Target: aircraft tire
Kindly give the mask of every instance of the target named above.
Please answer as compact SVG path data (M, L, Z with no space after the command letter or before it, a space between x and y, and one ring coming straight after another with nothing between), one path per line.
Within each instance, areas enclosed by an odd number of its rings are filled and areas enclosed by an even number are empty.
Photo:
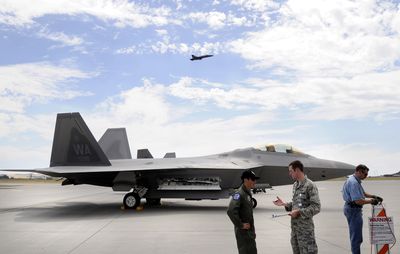
M257 204L257 200L254 198L252 198L253 208L256 208Z
M130 192L125 195L123 200L123 204L126 210L127 209L136 209L140 204L140 198L138 194L136 193Z

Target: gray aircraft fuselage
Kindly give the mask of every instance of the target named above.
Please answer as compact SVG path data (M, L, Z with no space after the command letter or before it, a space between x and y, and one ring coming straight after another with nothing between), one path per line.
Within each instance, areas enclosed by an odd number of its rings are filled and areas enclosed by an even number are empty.
M251 169L260 177L256 184L267 184L273 186L292 184L293 180L288 175L288 164L295 160L300 160L304 165L306 174L312 181L320 181L348 175L354 172L354 166L340 162L321 159L305 154L297 154L262 151L254 148L246 148L209 156L184 158L134 159L128 159L110 160L111 166L89 166L85 167L71 166L59 166L50 168L52 172L47 171L43 173L57 177L64 177L68 179L70 184L88 184L111 187L116 191L130 191L135 184L148 188L146 198L176 198L199 199L211 199L228 197L232 189L239 187L241 183L240 176L244 170ZM160 180L167 178L187 180L193 178L202 179L211 178L219 179L219 189L209 189L205 186L191 184L194 188L180 188L164 190L159 188Z
M210 199L227 198L241 183L240 177L243 171L250 169L258 176L257 185L267 185L272 186L292 184L293 180L288 176L288 165L295 160L300 160L304 165L306 175L313 181L320 181L350 175L356 168L352 165L336 161L319 159L312 156L294 151L278 152L252 148L239 149L229 152L207 156L184 158L170 158L176 156L170 152L166 158L154 159L148 151L141 151L147 158L132 159L126 135L125 129L109 129L98 143L84 122L79 113L64 113L57 116L50 167L30 171L52 176L65 178L63 185L74 184L87 184L110 187L115 191L133 191L137 198L136 192L140 192L140 198L156 199L165 198Z

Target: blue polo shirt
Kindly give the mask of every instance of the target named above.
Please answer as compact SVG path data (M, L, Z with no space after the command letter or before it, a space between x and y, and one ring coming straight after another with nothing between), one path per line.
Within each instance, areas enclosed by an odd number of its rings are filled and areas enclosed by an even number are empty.
M342 192L343 198L344 201L349 202L358 200L365 199L364 191L361 185L361 180L356 177L355 175L351 175L346 181L343 186Z

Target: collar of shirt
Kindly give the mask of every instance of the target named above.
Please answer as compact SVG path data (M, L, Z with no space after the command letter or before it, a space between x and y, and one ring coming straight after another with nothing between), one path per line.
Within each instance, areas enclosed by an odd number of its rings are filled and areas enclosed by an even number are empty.
M241 187L250 197L251 195L250 190L247 189L244 185L243 183Z
M302 181L298 181L297 179L296 184L296 189L302 187L304 185L307 180L308 179L306 175L305 175L304 179Z
M361 179L359 179L355 174L351 175L357 180L357 182L361 184Z

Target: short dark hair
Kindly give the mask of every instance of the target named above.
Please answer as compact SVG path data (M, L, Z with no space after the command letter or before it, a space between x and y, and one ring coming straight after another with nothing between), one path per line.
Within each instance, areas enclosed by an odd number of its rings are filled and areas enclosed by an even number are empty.
M289 168L291 165L294 170L297 168L301 170L300 171L304 172L303 171L303 163L302 165L301 161L297 160L294 161L289 164Z
M362 164L360 164L356 167L356 171L369 171L369 169L366 165Z
M241 176L242 181L244 181L244 179L250 179L254 181L255 180L259 179L254 172L250 170L247 170L243 172Z

